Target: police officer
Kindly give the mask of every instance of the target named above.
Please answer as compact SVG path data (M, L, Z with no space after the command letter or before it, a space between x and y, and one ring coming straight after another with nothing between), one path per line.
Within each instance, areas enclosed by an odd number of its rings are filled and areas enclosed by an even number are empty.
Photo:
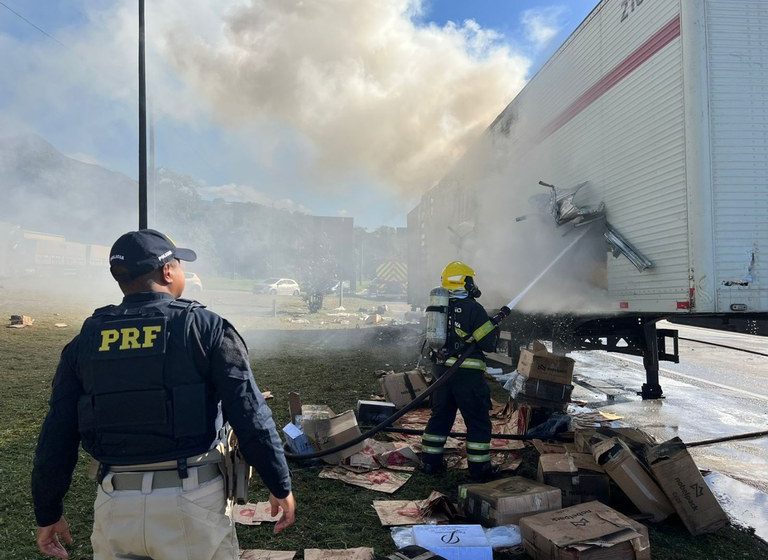
M122 558L237 560L238 542L219 465L222 456L218 448L222 425L227 420L238 436L241 453L260 475L269 490L273 516L282 508L283 513L275 527L276 534L294 523L295 506L287 464L271 413L253 378L244 342L231 324L195 301L180 299L186 283L181 261L195 261L194 251L178 247L161 232L148 229L123 234L110 251L110 270L125 296L121 304L98 309L84 323L80 333L64 348L53 382L50 408L39 437L32 476L32 492L37 523L37 547L42 554L59 558L69 557L61 541L73 542L63 511L63 503L78 457L78 443L100 464L91 541L95 560Z
M448 311L448 329L446 345L438 354L439 358L434 367L434 374L437 379L457 361L457 357L464 352L470 337L478 344L476 348L444 386L432 394L432 413L422 438L423 472L434 474L445 470L443 454L448 435L455 420L457 409L461 412L467 427L467 454L470 477L477 480L487 480L495 474L491 461L490 449L491 423L489 416L490 403L490 390L484 378L486 367L484 353L495 351L497 337L494 325L482 305L475 300L482 294L474 282L474 269L461 262L455 260L445 267L441 275L441 285L450 292Z

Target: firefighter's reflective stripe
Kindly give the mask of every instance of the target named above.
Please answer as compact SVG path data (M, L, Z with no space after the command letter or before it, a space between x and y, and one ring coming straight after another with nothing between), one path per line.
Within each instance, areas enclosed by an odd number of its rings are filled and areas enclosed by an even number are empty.
M468 333L457 327L454 327L454 329L457 334L460 338L465 339L468 337Z
M468 358L464 360L460 366L460 368L475 369L483 371L487 370L486 369L486 365L484 361L479 359ZM449 367L456 363L457 359L458 358L453 357L446 359L445 365Z
M478 455L468 454L467 457L468 462L477 463L484 462L488 462L492 459L490 454Z
M422 450L424 453L435 454L443 454L445 448L441 447L435 447L427 446L422 444Z
M472 332L472 337L477 343L494 330L495 327L493 323L489 320Z
M485 451L491 449L490 443L480 443L467 441L466 445L468 450L474 450Z
M422 436L422 440L425 441L441 443L445 443L447 440L447 436L434 435L426 433L425 432Z

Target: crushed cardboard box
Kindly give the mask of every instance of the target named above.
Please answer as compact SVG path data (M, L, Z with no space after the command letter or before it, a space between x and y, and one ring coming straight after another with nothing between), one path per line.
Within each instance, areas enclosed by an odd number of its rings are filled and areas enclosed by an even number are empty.
M358 421L364 425L376 425L382 422L396 412L397 408L394 403L384 401L364 400L358 400L357 405L357 415Z
M411 545L400 549L394 553L386 557L389 560L447 560L442 556L438 555L424 548L417 545Z
M339 480L345 483L388 494L394 493L408 481L412 475L406 472L397 472L385 469L381 469L372 471L359 473L351 472L343 467L326 467L319 474L320 478L332 479Z
M523 477L510 477L482 484L470 484L458 486L458 508L469 519L491 527L517 523L521 518L535 513L562 508L561 490Z
M412 528L416 544L449 560L493 560L493 553L491 545L481 526L477 525L417 525Z
M519 395L535 399L539 399L547 401L570 402L571 394L573 390L573 385L547 381L533 377L528 377L518 372L503 387L508 390L513 398Z
M517 367L517 371L527 378L533 378L545 381L567 385L571 385L573 376L574 360L564 356L559 356L549 352L544 344L539 341L534 341L531 348L521 349L520 358Z
M362 547L357 548L345 549L330 549L326 550L320 549L304 549L304 560L374 560L374 552L372 548Z
M599 502L595 501L556 511L552 511L523 518L520 523L520 527L526 552L536 560L650 560L650 546L647 528Z
M652 473L692 536L713 532L727 525L730 520L707 485L685 445L678 437L664 443L651 448L647 451L646 456Z
M562 493L562 502L564 507L596 500L608 504L610 500L610 483L609 478L602 467L597 464L591 454L577 453L564 453L560 454L543 454L539 458L537 481L560 489Z
M233 508L233 517L236 523L244 525L259 525L264 522L277 522L282 514L281 510L276 516L271 516L271 504L268 502L259 502L257 503L248 503L243 505L235 504Z
M540 455L549 454L573 453L577 452L576 446L572 443L550 443L537 439L530 441L534 447L539 453Z
M386 399L394 404L398 409L402 408L408 404L427 389L428 385L424 375L419 369L405 372L387 374L380 379L381 387Z
M290 393L289 398L289 411L292 417L295 417L303 432L320 452L348 442L361 435L354 412L350 410L340 414L335 414L331 408L325 405L311 405L301 404L298 393ZM362 442L333 454L322 457L323 461L329 464L338 464L363 448L365 443ZM297 410L301 411L300 415L295 414Z
M649 515L653 522L659 522L665 519L675 511L672 504L625 442L617 438L612 438L597 444L593 447L593 455L597 463L602 466L610 477L641 512Z
M400 526L420 524L445 524L458 515L458 511L446 496L434 490L427 499L422 500L406 501L385 500L373 502L373 506L380 520L382 526Z
M240 555L239 560L293 560L296 555L296 551L276 551L270 550L250 549L248 550L243 550Z

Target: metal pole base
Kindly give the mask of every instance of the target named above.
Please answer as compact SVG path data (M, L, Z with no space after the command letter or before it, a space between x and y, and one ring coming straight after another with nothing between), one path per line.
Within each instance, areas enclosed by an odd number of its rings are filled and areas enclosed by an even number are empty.
M652 384L644 383L642 386L642 390L636 394L641 396L643 400L664 399L662 388L659 384Z

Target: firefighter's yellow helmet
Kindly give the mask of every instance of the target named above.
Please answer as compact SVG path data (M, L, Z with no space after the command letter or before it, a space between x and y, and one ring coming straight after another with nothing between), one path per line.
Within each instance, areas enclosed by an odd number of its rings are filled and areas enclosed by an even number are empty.
M466 289L466 278L470 277L474 278L475 274L474 270L468 265L460 261L453 261L444 268L441 274L441 284L443 288L450 290L461 290Z

